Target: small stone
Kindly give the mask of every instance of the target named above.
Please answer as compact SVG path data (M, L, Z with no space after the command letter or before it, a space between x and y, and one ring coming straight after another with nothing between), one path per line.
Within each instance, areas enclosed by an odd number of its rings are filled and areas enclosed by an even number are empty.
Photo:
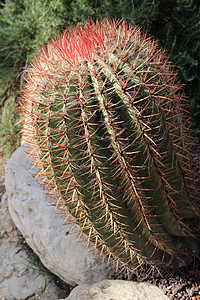
M190 289L188 293L189 298L190 297L194 295L194 290L192 289Z
M173 287L170 285L166 287L168 290L169 290Z
M12 223L10 222L12 221L6 221L4 225L4 228L7 233L11 233L13 231L14 227Z
M179 293L177 293L177 297L179 300L182 296L182 295L179 291Z

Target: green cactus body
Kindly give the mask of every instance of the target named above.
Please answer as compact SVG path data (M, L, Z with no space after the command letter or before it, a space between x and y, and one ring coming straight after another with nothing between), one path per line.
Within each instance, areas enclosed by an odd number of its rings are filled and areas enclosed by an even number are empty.
M24 134L32 149L30 155L36 156L36 166L45 186L56 201L59 208L74 216L81 228L100 251L110 259L116 261L126 268L133 268L144 263L158 265L172 265L186 259L192 249L190 249L191 240L198 234L191 226L199 216L199 205L192 160L192 149L194 141L190 131L190 121L187 116L187 102L183 96L181 84L177 83L176 76L164 54L158 47L154 40L141 33L140 28L128 26L124 21L116 23L108 19L100 23L87 22L84 26L78 25L69 33L61 34L56 41L50 43L35 60L26 77L27 83L23 91L24 103L22 107L25 115L24 122Z

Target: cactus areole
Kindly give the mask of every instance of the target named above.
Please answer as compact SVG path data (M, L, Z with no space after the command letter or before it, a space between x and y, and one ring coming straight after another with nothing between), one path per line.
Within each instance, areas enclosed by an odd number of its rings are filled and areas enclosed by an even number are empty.
M83 25L79 24L69 32L59 34L57 40L49 42L35 58L31 67L27 71L26 84L22 90L24 119L24 137L31 147L30 154L35 157L38 175L50 195L54 197L57 207L74 217L81 231L85 233L102 255L123 268L131 270L144 264L152 266L178 266L186 264L199 254L197 222L200 214L199 202L193 165L192 149L194 142L190 128L190 120L187 113L187 102L183 95L182 87L177 80L177 75L173 70L163 51L158 47L157 43L139 28L128 25L125 21L114 21L105 19L101 22L87 22Z

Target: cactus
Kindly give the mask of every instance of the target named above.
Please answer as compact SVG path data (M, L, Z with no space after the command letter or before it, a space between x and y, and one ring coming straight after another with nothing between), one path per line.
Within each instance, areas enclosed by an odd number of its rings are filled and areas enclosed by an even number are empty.
M23 99L22 109L24 113L24 137L31 147L29 155L35 156L37 172L49 194L55 199L55 205L69 216L73 216L80 227L80 233L84 232L103 256L123 269L131 270L144 265L170 267L188 264L199 252L198 243L199 233L196 224L199 219L200 211L192 151L195 142L190 127L190 120L187 110L188 105L183 93L183 87L177 80L177 75L164 53L153 38L149 37L138 27L129 26L124 20L117 22L105 19L101 22L87 22L83 25L79 24L69 32L59 34L57 40L49 42L35 58L31 67L27 70L26 83L22 91Z

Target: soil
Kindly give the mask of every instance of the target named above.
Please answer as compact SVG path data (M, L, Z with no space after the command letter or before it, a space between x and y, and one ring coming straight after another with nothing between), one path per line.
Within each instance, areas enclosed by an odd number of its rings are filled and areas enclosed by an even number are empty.
M170 273L167 272L161 273L155 270L148 274L145 271L141 274L137 275L132 275L131 280L146 281L152 284L158 286L162 290L164 294L168 296L170 300L200 300L200 263L195 262L187 269L180 269ZM4 175L4 169L5 165L3 157L3 153L0 149L0 200L5 192ZM61 291L66 298L70 291L70 287L55 276L54 279L57 285L60 287ZM26 245L26 243L22 238L25 247L30 254L32 250ZM35 256L35 261L39 264L39 259ZM199 175L200 173L200 163L198 167ZM200 145L198 148L198 153L200 153ZM195 158L199 161L199 155Z

